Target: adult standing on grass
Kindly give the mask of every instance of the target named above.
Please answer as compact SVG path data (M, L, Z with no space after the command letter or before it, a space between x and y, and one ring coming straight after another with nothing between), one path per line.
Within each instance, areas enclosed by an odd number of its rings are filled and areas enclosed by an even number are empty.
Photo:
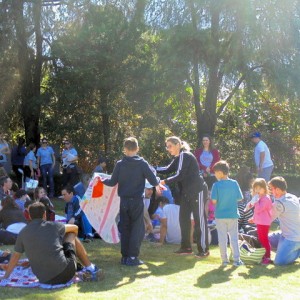
M300 257L300 208L299 199L294 195L287 192L287 183L283 177L273 177L269 182L269 188L275 199L275 201L273 204L273 209L272 214L273 220L279 218L280 228L282 232L278 242L276 254L274 262L275 265L285 265L290 264Z
M9 146L9 145L5 139L4 138L3 134L0 134L0 167L4 168L5 171L8 175L9 171L9 168L7 156L11 153Z
M190 231L191 233L191 212L193 214L195 225L194 229L195 233L194 236L197 244L198 252L195 256L199 258L203 258L209 256L209 247L207 221L205 211L205 203L207 199L207 186L199 172L198 164L196 158L191 152L187 143L183 142L177 136L173 136L166 139L166 148L170 155L174 157L171 163L166 167L157 167L157 172L159 173L168 174L173 173L175 174L160 182L164 185L166 184L177 183L179 188L180 208L179 219L181 230L181 236L182 236L180 249L175 252L177 254L192 254L193 252L191 244Z
M116 164L110 179L103 179L103 183L108 186L114 186L118 183L118 194L120 197L120 222L121 244L121 252L122 256L121 260L121 264L129 266L136 266L144 263L138 258L140 251L140 247L145 234L144 215L144 206L143 197L146 178L152 186L156 186L159 190L159 178L156 177L149 165L150 164L137 154L139 150L137 138L131 137L124 140L124 153L125 155L122 160L119 160Z
M271 176L274 166L273 162L271 158L270 151L268 147L265 142L261 140L261 133L259 132L255 132L250 136L252 141L255 145L256 145L254 151L254 157L255 163L257 170L257 177L259 178L263 178L267 181L269 181L271 177Z
M77 151L73 146L70 140L66 140L62 143L64 143L64 148L62 152L62 156L63 164L62 163L63 170L63 174L62 178L63 186L69 185L73 186L77 183L79 182L78 171L77 163L78 161L78 155Z
M41 283L54 285L67 283L72 279L75 274L77 268L76 255L84 266L83 279L89 281L96 281L103 278L103 271L90 262L85 249L77 237L78 229L77 225L64 224L57 222L52 222L46 221L46 210L44 205L38 201L28 207L31 221L19 234L15 246L15 251L10 260L4 277L0 279L6 279L8 278L24 252L25 252L33 272L37 277Z
M30 143L27 148L27 153L24 160L24 170L25 178L31 178L35 179L37 171L37 159L35 155L36 147L37 146L33 143Z
M22 174L23 173L19 172L19 168L22 172L23 169L24 159L26 155L25 140L23 137L18 137L18 144L13 147L12 149L11 156L11 160L12 168L16 176L16 181L19 187L22 188Z
M48 178L49 188L49 196L51 199L54 195L54 187L53 170L55 166L55 156L54 151L52 147L48 146L48 142L46 138L43 138L41 147L38 149L37 154L37 165L40 166L40 170L42 175L43 182L43 186L46 192L48 190L47 187L47 180Z
M202 139L202 146L196 150L194 154L197 160L199 167L199 169L204 179L208 186L208 189L211 190L212 185L216 180L213 168L216 162L220 161L220 155L219 151L215 148L213 146L212 140L210 136L208 135L204 135Z

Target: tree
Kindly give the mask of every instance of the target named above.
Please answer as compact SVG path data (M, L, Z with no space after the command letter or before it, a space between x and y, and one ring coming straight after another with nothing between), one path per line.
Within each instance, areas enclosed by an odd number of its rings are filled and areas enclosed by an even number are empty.
M297 21L297 1L290 1L290 5L275 5L279 1L270 0L263 3L259 1L238 1L234 0L218 1L175 1L171 4L166 2L161 5L159 13L155 7L151 10L161 15L155 25L161 30L162 41L161 63L170 81L169 87L180 86L185 89L189 86L193 89L193 100L197 125L197 135L199 144L203 133L209 133L214 136L217 120L240 88L246 86L259 89L262 81L272 83L278 87L284 82L276 80L278 69L282 69L295 57L299 57L299 33L294 40L295 32L299 31L299 25ZM291 69L286 68L286 72L290 73L289 79L295 81L296 72L291 73ZM281 43L277 45L280 38Z

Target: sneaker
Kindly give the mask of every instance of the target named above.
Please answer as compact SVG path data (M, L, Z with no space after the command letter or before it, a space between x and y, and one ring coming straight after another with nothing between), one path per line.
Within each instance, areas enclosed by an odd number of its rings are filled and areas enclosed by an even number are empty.
M193 254L193 250L191 248L187 248L185 249L181 248L173 253L176 253L174 254L183 255L188 255Z
M136 266L144 264L145 263L137 258L139 257L133 257L135 258L128 257L125 264L128 266Z
M195 254L195 257L200 258L204 258L209 256L210 254L210 252L208 251L204 252L197 252L199 253Z
M227 261L223 261L222 264L223 268L224 267L228 266L229 262Z
M100 281L104 279L104 271L101 269L95 266L95 267L94 271L87 270L83 271L83 272L80 277L83 281L87 282L96 281Z
M271 264L274 262L269 258L263 258L261 262L262 265L266 265Z
M126 264L128 257L122 256L121 261L120 260L121 265L126 265Z
M233 266L238 267L244 265L244 264L240 259L239 261L235 261L233 264Z

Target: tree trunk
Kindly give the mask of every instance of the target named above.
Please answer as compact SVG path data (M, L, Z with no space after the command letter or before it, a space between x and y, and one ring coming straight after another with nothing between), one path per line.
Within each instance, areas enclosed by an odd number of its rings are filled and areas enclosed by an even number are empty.
M14 0L12 4L16 32L20 79L20 86L21 110L25 131L25 136L27 144L33 142L38 145L40 138L39 123L41 107L40 96L40 90L42 63L42 39L40 26L41 18L41 1L36 1L33 5L34 31L35 36L36 48L33 52L28 46L26 27L23 12L23 1ZM32 52L37 53L34 59L33 56Z

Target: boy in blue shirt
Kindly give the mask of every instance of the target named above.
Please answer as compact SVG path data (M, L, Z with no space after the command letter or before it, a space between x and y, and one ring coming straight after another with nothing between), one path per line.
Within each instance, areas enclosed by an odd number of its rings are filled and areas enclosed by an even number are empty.
M122 255L121 264L129 266L136 266L144 263L138 259L141 243L145 235L144 214L144 206L143 197L145 185L145 179L147 179L152 186L156 186L159 191L159 180L152 171L147 161L137 155L139 150L137 138L130 137L124 140L124 157L116 163L113 173L110 179L102 179L103 183L108 186L114 186L118 183L118 194L120 198L120 222L119 226L121 235L121 253Z
M238 220L239 216L238 207L238 201L242 201L243 197L242 193L238 184L235 180L228 178L229 166L226 161L220 161L214 165L214 169L215 175L218 181L213 184L212 188L211 197L213 202L216 206L215 214L218 236L220 252L223 266L227 266L229 262L227 252L227 240L228 242L227 234L229 234L231 247L233 252L234 266L239 266L244 264L240 259L240 254L238 240Z

